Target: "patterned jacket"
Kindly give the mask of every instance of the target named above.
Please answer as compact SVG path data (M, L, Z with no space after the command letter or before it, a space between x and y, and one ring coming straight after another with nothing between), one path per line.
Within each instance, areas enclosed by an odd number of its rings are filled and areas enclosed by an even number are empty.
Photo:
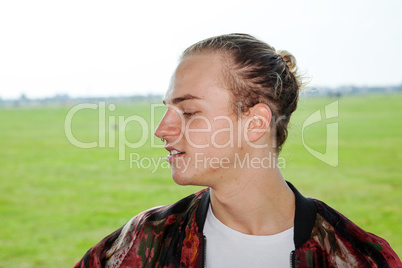
M209 190L205 189L183 199L172 205L154 208L141 213L133 218L126 224L91 248L74 267L204 267L206 242L203 233L203 228L209 204ZM314 199L308 199L302 196L292 184L288 183L296 197L296 206L294 226L294 236L295 250L290 253L292 267L302 268L309 267L402 267L402 263L386 241L379 237L364 231L342 215L322 202Z

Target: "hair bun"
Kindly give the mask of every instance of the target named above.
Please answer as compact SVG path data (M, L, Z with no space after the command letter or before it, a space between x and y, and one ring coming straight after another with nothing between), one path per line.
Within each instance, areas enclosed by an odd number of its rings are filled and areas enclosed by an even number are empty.
M286 63L289 69L293 72L294 69L297 69L297 65L296 58L289 52L285 50L280 50L276 52L282 57L282 58Z
M296 59L293 54L285 50L279 50L276 52L280 55L295 78L300 89L301 89L303 82L302 84L302 79L298 71L297 63Z

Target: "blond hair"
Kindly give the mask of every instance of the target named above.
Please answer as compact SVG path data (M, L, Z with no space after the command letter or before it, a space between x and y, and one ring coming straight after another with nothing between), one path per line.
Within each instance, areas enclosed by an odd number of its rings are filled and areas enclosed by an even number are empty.
M225 58L227 63L224 73L226 87L231 91L233 111L237 112L240 107L242 113L246 112L257 103L264 103L268 105L272 112L275 134L276 148L279 153L288 135L287 129L291 114L296 110L299 94L303 84L302 79L298 71L296 60L292 54L285 50L277 51L271 46L264 42L248 34L227 34L206 39L192 45L183 52L181 58L184 58L199 53L218 52Z

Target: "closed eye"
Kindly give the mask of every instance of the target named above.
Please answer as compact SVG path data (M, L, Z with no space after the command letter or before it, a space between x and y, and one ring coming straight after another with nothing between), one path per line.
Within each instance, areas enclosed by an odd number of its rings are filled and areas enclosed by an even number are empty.
M195 114L195 112L192 113L188 112L183 112L183 115L188 118Z

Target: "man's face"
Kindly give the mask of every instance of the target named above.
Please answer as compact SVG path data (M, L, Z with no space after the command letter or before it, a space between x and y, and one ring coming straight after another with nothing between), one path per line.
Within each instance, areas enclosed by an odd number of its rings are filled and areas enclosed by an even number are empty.
M176 183L183 185L196 185L211 186L222 181L233 172L231 168L236 153L242 153L242 127L231 107L231 99L228 90L224 88L223 73L224 66L220 56L215 53L194 55L184 58L181 62L173 75L169 89L166 94L164 102L167 107L166 112L155 132L155 135L166 140L166 148L170 153L167 158L172 167L172 176Z

